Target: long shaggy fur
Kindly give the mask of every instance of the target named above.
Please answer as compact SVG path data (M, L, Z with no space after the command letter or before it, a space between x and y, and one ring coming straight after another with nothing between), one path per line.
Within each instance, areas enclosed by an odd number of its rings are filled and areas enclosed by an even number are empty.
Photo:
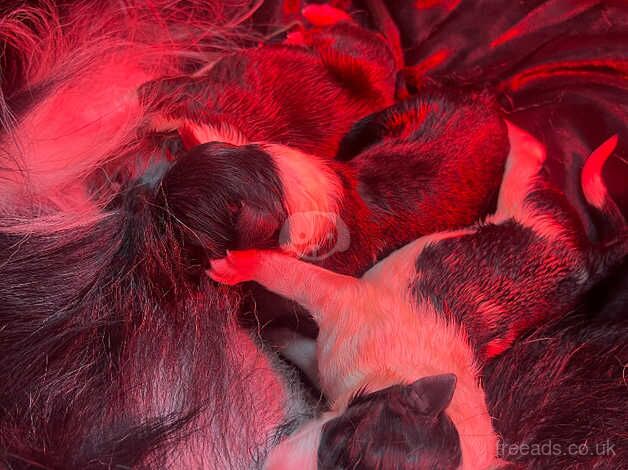
M235 321L244 308L239 294L216 286L202 276L207 255L197 237L222 234L191 224L180 215L190 212L185 178L168 171L182 154L185 137L155 126L155 108L164 106L163 83L215 85L208 77L229 75L242 55L257 61L264 53L252 48L239 56L237 52L264 39L254 26L280 4L284 18L293 18L299 6L258 1L124 0L120 2L27 0L0 4L0 393L0 468L248 468L260 466L271 447L312 413L295 378ZM616 91L625 87L623 62L615 60L626 32L619 3L586 2L575 8L555 2L501 4L479 0L465 13L488 16L498 7L505 21L493 22L485 33L490 51L463 51L468 30L475 36L479 28L465 26L468 16L457 7L467 2L426 2L422 9L391 8L399 23L413 87L442 79L455 86L497 84L516 122L528 123L569 171L579 171L578 161L616 131L619 136L616 155L625 155L625 102ZM625 463L625 436L606 429L622 429L625 394L625 299L616 299L592 324L574 315L557 325L544 326L488 364L484 372L489 405L501 419L494 424L506 443L537 442L560 434L561 443L611 441L618 456L559 457L551 463L584 468ZM384 250L367 229L369 209L361 198L390 202L401 210L396 175L382 175L368 165L358 167L356 156L375 155L377 149L407 151L395 139L413 134L397 122L395 109L361 122L340 146L340 155L357 167L343 174L343 184L354 192L365 175L372 180L354 200L345 199L342 214L363 235L353 238L355 252L329 259L329 268L362 271ZM369 66L352 55L352 42L341 40L328 49L306 34L307 46L317 51L330 84L359 88L370 105L358 107L360 117L389 104L393 77L387 74L371 83L361 75ZM336 132L329 136L297 112L273 136L333 155L353 116L340 112ZM481 153L484 142L469 140L465 121L448 128L426 120L428 133L441 129L445 138L452 132ZM379 213L389 224L381 229L398 243L410 235L382 206ZM264 212L246 211L243 227L261 227L264 236L275 221ZM530 468L547 465L547 458L507 454L502 456ZM225 134L239 145L245 136L219 123L203 135ZM364 141L360 129L374 124L384 130L379 141ZM384 56L386 64L400 65L398 39ZM590 179L584 197L595 200L596 181ZM487 190L473 210L482 212L493 188ZM600 215L622 215L599 200ZM581 196L576 182L566 189L571 200ZM583 53L588 56L570 63L565 57ZM450 213L433 212L451 224ZM445 154L454 156L458 148L448 145ZM305 132L317 130L315 144ZM625 283L607 288L625 292ZM573 116L587 116L585 126ZM503 125L493 120L497 135ZM420 142L413 148L431 150ZM235 230L243 238L255 235ZM427 156L440 161L437 151ZM273 73L283 71L275 62ZM573 129L587 128L581 136Z
M138 87L160 76L198 69L223 52L245 44L256 35L245 23L254 6L225 2L139 2L105 3L81 1L57 7L47 1L36 7L26 3L2 12L0 35L3 42L0 153L0 278L0 464L12 468L108 468L120 465L146 468L167 466L251 468L261 461L279 428L307 413L299 392L290 388L254 340L235 324L240 298L200 279L192 258L184 254L182 222L171 216L160 195L159 183L170 156L168 139L145 133L145 103L139 102Z

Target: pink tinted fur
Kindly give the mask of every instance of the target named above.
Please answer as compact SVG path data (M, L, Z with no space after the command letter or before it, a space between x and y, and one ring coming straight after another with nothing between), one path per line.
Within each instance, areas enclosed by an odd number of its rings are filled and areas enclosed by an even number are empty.
M208 61L234 46L228 40L238 38L238 25L248 17L248 10L235 2L187 2L184 10L175 2L154 1L144 2L125 2L124 6L86 1L73 4L67 17L61 18L53 2L44 1L40 7L22 7L5 16L0 24L0 38L17 57L16 64L11 64L13 76L5 77L0 102L0 177L4 183L0 186L0 212L15 219L10 224L18 231L56 230L98 220L101 207L112 197L111 191L88 191L84 180L102 165L136 153L131 152L138 144L138 130L143 123L144 113L135 90L148 80L176 73L182 58ZM22 115L14 113L6 104L11 98L41 86L45 87L45 96Z

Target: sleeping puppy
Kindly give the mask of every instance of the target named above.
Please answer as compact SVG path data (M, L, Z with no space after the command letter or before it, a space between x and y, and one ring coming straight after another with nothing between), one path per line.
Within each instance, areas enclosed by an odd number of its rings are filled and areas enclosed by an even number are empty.
M331 161L278 144L254 143L239 145L211 142L199 145L183 155L169 168L160 185L160 204L188 229L183 235L183 245L201 274L211 259L225 257L226 250L279 247L308 261L342 274L361 275L377 261L403 245L425 234L468 226L488 212L499 189L509 145L506 125L488 96L481 94L464 95L446 90L431 90L358 121L342 142L343 156L347 161ZM252 283L244 288L257 314L241 318L246 323L257 321L269 326L294 328L314 338L317 329L307 313L297 304ZM176 197L183 187L188 197ZM271 333L265 327L261 334Z
M476 365L487 357L502 352L524 330L563 315L611 263L628 252L627 240L611 245L592 246L582 237L583 229L561 193L554 191L539 177L545 157L544 149L534 138L510 124L511 148L495 214L479 225L422 237L391 254L358 279L335 273L275 251L231 251L226 258L212 261L209 274L214 280L231 285L244 281L255 281L274 292L297 301L310 312L320 328L316 348L320 385L331 404L330 411L278 446L267 461L267 468L353 468L357 462L367 468L395 468L484 469L502 465L497 456L497 440ZM603 163L613 150L612 138L592 155L583 172L584 192L589 204L607 214L617 216L616 206L607 196L599 175ZM625 230L624 220L618 220L621 230Z
M200 74L157 81L143 88L145 106L155 110L146 128L153 133L173 131L173 152L177 157L161 186L165 196L184 181L196 197L180 206L168 205L167 210L190 228L185 245L209 258L225 256L225 250L281 246L336 271L362 275L378 258L426 233L468 225L487 212L497 191L508 149L506 127L490 98L480 94L465 96L450 90L425 90L419 97L392 106L400 55L397 36L382 1L367 0L368 9L382 35L356 25L339 11L331 27L320 26L333 9L325 5L309 5L307 17L317 26L301 33L300 45L268 45L227 56ZM329 160L336 155L350 162L343 164ZM409 221L400 227L399 218Z
M190 228L188 244L205 252L210 259L224 256L227 249L267 248L279 246L335 271L353 275L362 274L377 260L419 236L443 230L467 226L489 211L498 189L509 146L506 125L487 96L480 94L466 96L446 90L432 90L371 115L356 124L343 140L341 146L346 162L332 161L279 144L259 142L236 145L214 142L198 145L180 157L167 172L161 185L164 199L185 180L185 189L195 195L177 205L169 204L168 210Z
M249 142L279 144L326 159L334 158L340 141L355 121L393 104L397 80L398 60L388 41L383 35L359 26L346 15L330 26L311 28L302 32L298 43L268 44L227 55L194 74L156 80L145 85L139 94L151 114L146 126L149 132L178 130L187 149L200 143L214 141L239 145ZM323 21L316 12L324 7L313 5L306 10L313 21Z

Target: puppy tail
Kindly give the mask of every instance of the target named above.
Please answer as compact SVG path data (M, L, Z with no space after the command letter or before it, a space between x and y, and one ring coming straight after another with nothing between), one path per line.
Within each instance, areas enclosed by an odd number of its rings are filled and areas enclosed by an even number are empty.
M581 173L581 185L584 196L587 202L595 211L599 221L600 241L597 247L597 254L598 268L601 273L605 273L614 266L620 263L628 254L628 225L620 209L610 194L602 177L602 171L606 162L616 149L618 141L618 135L613 135L593 151L587 159Z
M584 196L589 205L593 207L600 215L604 223L608 228L610 236L616 236L626 230L626 221L621 211L609 193L602 176L602 171L605 164L616 148L618 141L618 135L613 135L593 151L586 161L581 173L581 185Z

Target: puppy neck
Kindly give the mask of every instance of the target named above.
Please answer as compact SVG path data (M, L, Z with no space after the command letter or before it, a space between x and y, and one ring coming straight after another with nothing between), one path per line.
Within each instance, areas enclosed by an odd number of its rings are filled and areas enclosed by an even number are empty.
M339 209L343 195L342 185L338 176L326 161L313 155L306 154L294 148L278 144L262 144L263 148L272 158L282 183L286 208L289 216L286 226L286 231L280 234L280 242L283 248L298 255L302 255L318 248L324 244L329 236L334 233L337 226Z

